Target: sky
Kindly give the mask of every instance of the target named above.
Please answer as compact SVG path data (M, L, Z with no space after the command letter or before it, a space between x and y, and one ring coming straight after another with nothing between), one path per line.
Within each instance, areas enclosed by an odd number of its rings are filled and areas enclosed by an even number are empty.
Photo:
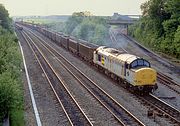
M141 14L140 5L147 0L0 0L0 3L3 4L8 11L11 17L12 16L22 16L41 15L43 16L48 15L70 15L74 12L86 11L90 11L93 15L102 16L108 16L113 15L114 11L120 14L132 14L139 15Z

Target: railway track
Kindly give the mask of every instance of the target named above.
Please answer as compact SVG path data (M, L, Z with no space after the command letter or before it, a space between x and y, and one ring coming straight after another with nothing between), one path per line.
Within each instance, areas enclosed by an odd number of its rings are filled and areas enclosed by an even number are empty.
M29 35L24 32L22 34L29 46L32 50L37 60L45 75L55 95L59 102L59 103L64 111L65 114L68 120L70 125L76 126L93 125L83 111L71 94L68 90L64 83L61 79L62 78L58 77L55 71L49 63L43 54L34 42Z
M115 36L113 31L110 29L109 32L110 38L112 42L117 44L118 42ZM127 53L128 51L121 46L120 48L125 52Z
M159 72L157 73L158 81L162 84L163 84L178 94L180 94L180 84L178 84L171 79L173 78L170 78L170 77Z
M174 123L176 125L180 125L180 111L175 108L172 106L163 101L152 94L149 94L149 95L141 97L138 96L138 98L142 100L144 103L144 104L148 105L151 110L152 111L154 112L152 113L158 116L161 116L167 118L169 118L172 123Z
M119 103L108 94L94 82L90 79L76 67L68 61L65 57L60 54L53 48L49 44L44 41L39 37L32 33L31 34L39 39L39 44L41 44L45 49L51 53L53 57L57 57L56 58L59 62L81 85L103 106L109 111L120 124L126 126L126 125L139 126L139 125L143 126L145 125L132 114Z

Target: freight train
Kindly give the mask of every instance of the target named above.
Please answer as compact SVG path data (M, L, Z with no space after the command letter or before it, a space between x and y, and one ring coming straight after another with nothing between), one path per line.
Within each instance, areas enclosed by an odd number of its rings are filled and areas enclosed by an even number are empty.
M156 89L157 89L156 78L157 80L157 75L156 70L154 70L151 66L150 62L144 59L131 54L129 54L126 52L117 50L113 48L111 48L104 46L100 46L93 44L87 42L82 40L76 39L70 36L65 35L62 33L53 32L39 26L35 26L31 24L22 24L25 25L31 28L36 30L44 35L53 41L58 45L77 55L82 58L86 61L96 66L103 71L112 78L117 80L124 86L129 89L139 93L147 93L151 92Z

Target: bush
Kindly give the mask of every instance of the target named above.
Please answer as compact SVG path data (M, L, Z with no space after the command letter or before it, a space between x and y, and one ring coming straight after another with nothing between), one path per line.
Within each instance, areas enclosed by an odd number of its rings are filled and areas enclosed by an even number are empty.
M11 73L9 72L2 72L4 73L0 75L0 120L2 120L6 115L10 114L10 111L14 109L17 109L17 105L18 107L20 102L21 101L19 95L20 97L20 89L18 85L19 85L17 81L11 78Z
M176 57L180 59L180 26L179 26L174 36L174 48L177 50L175 52L177 53L175 53Z
M17 38L11 33L6 30L5 30L0 27L0 123L6 115L10 115L10 119L12 114L16 109L16 111L21 110L22 112L23 108L23 104L22 85L20 75L21 63L22 61L20 51L18 47Z

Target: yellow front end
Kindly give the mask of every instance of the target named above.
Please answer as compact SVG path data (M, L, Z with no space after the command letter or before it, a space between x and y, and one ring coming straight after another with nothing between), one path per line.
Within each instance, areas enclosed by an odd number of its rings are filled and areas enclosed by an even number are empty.
M151 68L143 68L139 69L135 71L134 80L134 86L140 86L151 85L155 85L157 77L157 74L155 70Z

